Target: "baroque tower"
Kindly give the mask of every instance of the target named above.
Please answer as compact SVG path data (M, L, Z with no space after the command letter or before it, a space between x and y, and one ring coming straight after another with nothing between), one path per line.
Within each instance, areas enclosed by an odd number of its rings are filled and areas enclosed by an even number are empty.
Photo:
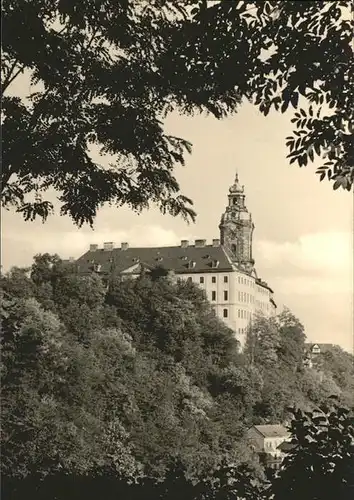
M252 272L254 268L254 261L252 255L252 239L254 227L251 216L245 204L245 200L244 187L239 184L238 174L236 173L234 184L229 188L228 201L228 205L221 218L221 221L219 226L221 243L228 252L234 264L248 272Z

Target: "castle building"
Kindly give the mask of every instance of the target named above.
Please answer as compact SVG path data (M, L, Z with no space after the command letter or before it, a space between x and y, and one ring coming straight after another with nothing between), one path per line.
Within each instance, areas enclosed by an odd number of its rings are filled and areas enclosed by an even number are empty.
M213 239L209 245L204 239L195 240L193 244L186 240L182 240L179 246L167 247L147 247L131 248L126 241L117 249L112 241L104 243L102 248L91 244L89 250L76 261L78 272L85 274L95 272L107 277L114 273L123 277L138 277L143 268L150 269L160 267L173 272L177 279L187 280L197 284L204 290L217 315L233 330L240 343L244 345L248 325L257 311L269 316L276 314L276 305L273 298L273 290L257 274L252 253L252 242L254 227L251 215L246 207L244 187L239 184L237 173L234 183L229 189L228 203L219 225L220 239Z

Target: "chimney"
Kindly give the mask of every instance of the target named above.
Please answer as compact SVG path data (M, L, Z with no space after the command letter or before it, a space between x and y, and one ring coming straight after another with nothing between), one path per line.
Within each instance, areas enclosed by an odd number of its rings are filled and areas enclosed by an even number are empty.
M195 240L195 247L205 247L206 241L205 239L199 239Z
M103 247L104 251L112 251L114 248L114 242L104 242Z
M213 247L217 247L220 246L220 239L213 239L212 241L212 245Z
M189 245L189 241L187 240L181 240L181 248L187 248Z
M129 246L128 242L122 242L121 245L121 249L122 251L126 251L129 247Z
M98 245L96 244L90 244L89 250L92 251L97 251L98 249Z

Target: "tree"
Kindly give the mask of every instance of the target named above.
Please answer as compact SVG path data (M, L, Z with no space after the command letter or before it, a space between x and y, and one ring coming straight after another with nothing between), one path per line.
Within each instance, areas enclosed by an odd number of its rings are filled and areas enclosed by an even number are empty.
M347 408L341 407L333 400L325 404L320 411L303 413L299 410L294 410L294 418L291 423L292 442L293 448L289 452L282 465L278 475L274 478L271 490L270 498L277 500L288 498L289 500L301 498L305 500L313 500L317 499L326 500L332 499L335 491L339 498L345 500L352 498L354 489L354 421L353 412Z
M212 471L227 457L235 463L252 462L252 458L242 443L244 431L242 401L248 401L246 394L227 399L227 391L232 397L233 387L226 387L224 401L212 394L210 375L216 376L234 362L237 345L230 330L211 314L211 306L194 286L187 292L182 285L173 283L167 276L143 276L136 280L111 280L108 291L98 276L80 276L61 266L62 274L57 275L54 266L49 265L53 256L36 256L27 288L18 285L19 270L3 278L7 295L2 308L4 332L2 340L3 365L2 369L3 415L7 420L3 428L4 476L10 477L57 474L59 470L70 470L72 474L94 475L98 469L107 468L125 476L143 473L162 478L173 461L178 459L191 476L195 478ZM51 302L36 300L38 288L53 282L53 275L55 284ZM48 442L53 443L53 451L45 451ZM237 370L234 370L234 385L237 386ZM247 407L250 412L252 403L247 402ZM29 447L34 453L25 453Z
M2 73L4 138L2 183L3 205L14 206L28 221L40 215L44 220L53 209L51 202L43 197L48 188L54 189L61 204L61 214L68 215L79 225L93 222L98 208L107 202L120 206L124 204L139 211L154 203L164 212L195 219L190 200L179 192L179 186L173 174L175 163L183 164L185 151L191 151L191 144L183 139L167 135L163 128L164 116L174 110L184 113L209 112L219 119L236 111L243 97L252 101L266 116L271 107L283 113L291 106L298 109L292 119L296 129L287 140L290 161L304 166L317 155L326 160L318 172L334 181L334 188L342 187L350 190L353 183L352 105L353 95L352 84L353 54L351 48L352 22L344 16L352 2L230 1L213 2L190 0L182 4L167 0L139 3L128 0L118 3L110 0L79 2L55 1L5 0L3 7L3 46ZM11 84L23 74L31 80L31 90L25 101L10 94ZM107 157L99 165L91 155L94 147Z
M280 336L280 341L278 351L279 359L289 367L295 371L302 368L303 363L306 336L305 335L303 326L300 322L291 312L288 308L285 308L276 318Z
M257 313L249 327L247 333L245 349L245 353L249 360L250 364L254 363L262 366L268 368L278 361L278 351L280 339L280 335L275 320L272 318L268 318L262 313Z

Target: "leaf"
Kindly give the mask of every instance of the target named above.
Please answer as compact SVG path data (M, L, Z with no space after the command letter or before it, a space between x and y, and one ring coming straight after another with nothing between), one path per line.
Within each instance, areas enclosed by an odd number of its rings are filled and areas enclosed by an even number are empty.
M333 189L336 190L340 187L343 186L343 181L342 179L338 179L334 182L333 187Z
M297 108L298 103L299 95L297 92L293 92L291 96L291 102L294 108Z

